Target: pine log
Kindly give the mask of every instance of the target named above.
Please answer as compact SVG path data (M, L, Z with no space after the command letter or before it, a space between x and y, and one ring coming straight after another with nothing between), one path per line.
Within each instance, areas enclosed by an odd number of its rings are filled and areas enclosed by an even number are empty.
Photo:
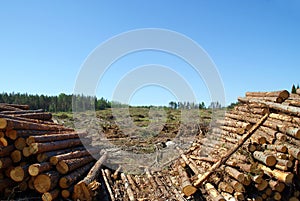
M226 167L225 168L225 172L233 178L240 182L241 183L243 183L245 179L245 175L239 171L234 168L228 166Z
M16 185L16 182L9 178L4 178L6 179L1 179L0 182L0 196L2 191L3 193L4 189L9 188L10 188L15 185Z
M212 173L229 159L231 155L235 153L252 135L264 122L268 117L268 114L266 114L254 125L252 127L239 141L239 143L235 146L224 156L216 163L212 166L210 170L201 176L198 180L194 182L194 186L199 187Z
M10 154L14 149L15 151L15 149L14 145L10 145L6 146L0 146L0 157L4 157L10 155Z
M76 182L80 179L86 174L88 170L93 167L94 163L89 163L75 170L69 174L67 175L62 176L59 181L59 185L60 187L65 189L70 187Z
M300 151L299 147L294 146L290 144L285 143L285 145L286 145L288 149L288 153L294 157L295 158L299 160L300 160Z
M6 137L0 137L0 146L6 146L4 147L8 146L8 141L4 138Z
M246 92L246 97L281 97L283 99L287 99L289 96L290 95L288 91L286 90L280 90L280 91L264 92Z
M0 103L1 108L3 106L13 107L16 108L20 110L29 110L29 105L14 104L4 103Z
M1 114L12 115L22 114L33 113L41 113L45 111L42 109L38 109L36 110L27 110L11 111L2 111L0 112Z
M232 194L234 192L234 188L229 184L225 182L220 182L218 185L218 189L221 191L226 192L230 194Z
M15 114L12 116L16 117L20 117L24 118L35 119L44 121L48 121L52 119L52 114L48 112L33 112L35 113L31 113Z
M24 165L26 166L19 166L15 167L11 170L9 174L10 174L10 178L15 181L17 182L21 182L22 181L27 177L28 177L28 165Z
M44 130L55 131L68 130L72 131L74 129L68 129L60 125L50 124L45 124L45 122L41 123L32 122L28 121L12 119L2 118L0 118L0 129L16 129L35 130ZM0 115L0 116L4 116L2 115Z
M58 182L60 176L58 172L56 171L51 171L44 173L37 176L34 181L34 188L40 193L45 193L50 191L54 189L56 186Z
M60 161L56 166L57 171L62 174L67 174L67 173L72 171L82 166L95 160L93 156L86 156L79 158L67 159Z
M44 143L32 143L30 146L30 153L33 154L37 154L49 151L59 150L82 145L83 144L81 139L70 139L66 140L63 140L50 142Z
M41 163L36 163L29 166L28 171L31 176L37 176L37 175L46 171L47 171L51 170L52 166L50 162L45 162Z
M92 193L93 195L92 190L91 188L94 183L97 183L97 177L98 179L100 174L101 176L101 167L102 165L105 161L107 157L107 153L104 153L100 158L94 165L91 169L88 174L84 179L79 182L74 186L73 199L78 200L76 199L91 201Z
M135 199L134 194L132 190L125 174L123 173L121 173L121 178L123 182L125 189L130 201L135 201Z
M110 185L109 182L109 181L104 170L102 168L101 170L103 179L107 190L109 194L110 198L111 201L115 201L114 195Z
M50 157L50 158L49 162L50 161L52 165L57 165L58 162L62 160L77 158L78 158L86 156L91 156L89 155L99 153L101 152L97 149L90 149L88 150L82 150L70 152L54 156Z
M54 156L68 153L72 152L85 150L85 147L81 146L78 147L70 148L57 150L46 152L41 153L37 155L37 161L40 162L40 163L45 161L49 159Z
M226 192L221 192L221 194L225 199L227 201L237 201L234 197L234 196Z
M31 136L26 139L26 143L29 145L31 145L33 143L49 142L54 141L58 141L62 140L73 139L82 137L86 135L86 133L71 132L73 133L57 134L43 135L39 135Z
M25 146L26 148L26 140L25 139L20 137L21 138L17 138L14 143L15 148L22 151L24 148Z
M116 169L112 175L112 178L115 180L119 179L118 178L119 173L122 167L120 164L117 169Z
M13 162L13 163L17 163L21 161L22 159L22 152L18 150L13 150L15 151L11 152L10 156Z
M287 149L286 145L282 144L266 144L262 146L264 147L262 148L270 150L274 150L278 152L285 153L287 153L288 149Z
M205 185L205 189L208 194L213 201L225 201L224 197L217 191L211 183L206 183Z
M270 108L275 110L289 114L296 115L294 116L300 117L300 109L299 107L289 106L284 105L277 103L273 103L264 101L257 99L252 99L238 98L239 101L244 102L256 103L260 103L264 104Z
M42 198L43 201L51 201L56 199L56 197L57 199L60 193L60 190L59 189L56 189L52 190L53 191L43 193Z
M272 155L268 154L266 154L263 152L259 151L255 151L253 154L253 157L257 160L261 162L270 167L274 166L275 165L277 161L276 162L276 157Z
M294 175L293 173L289 172L285 172L275 169L273 169L273 170L268 167L265 166L261 164L260 164L257 166L265 172L265 174L266 174L274 176L274 177L280 181L288 184L292 183Z
M268 186L268 182L264 179L262 179L260 183L256 183L255 186L259 191L261 191L265 190Z
M285 190L285 185L284 183L277 180L270 180L269 183L270 188L274 191L283 192L284 188Z
M194 194L197 190L191 183L187 173L181 165L178 165L177 168L180 178L182 191L183 192L185 196L190 196Z
M10 157L2 157L4 158L0 158L0 169L4 169L12 165L13 162Z
M74 188L72 185L71 187L67 189L63 189L61 190L61 194L62 198L66 199L70 197L71 197L72 193L74 189ZM113 201L112 199L111 201Z

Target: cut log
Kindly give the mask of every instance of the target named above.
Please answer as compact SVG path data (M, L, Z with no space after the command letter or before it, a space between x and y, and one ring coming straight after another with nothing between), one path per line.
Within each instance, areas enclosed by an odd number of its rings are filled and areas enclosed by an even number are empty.
M221 191L226 192L230 194L232 194L234 192L234 188L229 184L225 182L220 182L218 185L218 189Z
M20 150L21 152L24 148L25 146L26 148L26 140L23 138L17 138L14 143L16 149Z
M269 183L269 185L273 191L283 192L283 191L285 188L285 184L282 182L275 180L270 180Z
M13 162L10 157L2 157L4 158L0 158L0 169L4 169L12 165Z
M246 92L246 97L279 97L285 100L286 99L288 98L290 94L289 93L287 90L279 90L281 91L265 92Z
M62 176L59 181L59 185L60 187L65 189L70 187L76 182L84 176L91 167L93 167L94 164L93 163L89 163L85 165L84 166L79 168L67 175Z
M60 161L56 166L57 171L62 174L67 174L67 173L72 171L82 166L95 160L93 156L83 156L85 157L70 159L68 159Z
M51 171L44 173L37 176L34 181L34 188L40 193L45 193L50 191L54 189L57 185L59 178L60 175L59 174L57 171Z
M197 190L191 183L187 173L181 165L178 165L177 167L180 178L182 191L185 194L183 195L189 196L193 195Z
M32 143L30 146L30 150L31 154L36 154L44 152L57 150L64 149L72 147L74 147L82 145L82 143L81 139L67 139L69 140L64 140L51 142L43 143Z
M21 182L22 181L27 177L28 177L28 165L24 165L26 166L18 166L13 168L10 172L10 178L15 181L17 182Z
M96 183L96 187L97 185L97 177L98 179L100 174L101 176L101 167L102 165L105 161L107 157L107 153L105 153L95 164L91 169L88 174L84 179L79 182L74 186L73 199L77 200L78 199L82 200L91 201L93 193L92 190L92 189Z
M211 183L206 183L205 185L205 189L208 194L213 201L226 201L223 196L219 193Z
M72 187L71 187L67 189L63 189L61 190L61 194L62 198L67 199L67 198L71 197L72 193L74 189L73 185ZM113 201L112 199L111 201Z
M5 107L3 108L8 107L16 108L12 111L18 111L15 109L22 110L29 110L29 105L14 104L4 103L0 103L0 107L2 108ZM4 111L6 111L5 108Z
M135 201L134 193L133 192L130 186L126 176L124 173L121 173L121 178L123 182L125 189L130 201Z
M8 143L6 139L4 138L6 137L0 137L0 146L4 146L4 147L8 146Z
M72 152L77 151L85 150L86 149L82 146L77 147L71 148L57 150L46 152L41 153L37 155L37 161L39 162L43 162L54 156L63 154Z
M116 179L117 181L119 173L122 167L123 166L119 166L113 174L112 177L115 181Z
M10 156L13 162L13 163L17 163L21 161L22 159L22 152L18 150L13 150L15 151L11 152Z
M0 157L4 157L10 155L11 152L15 149L14 145L10 145L6 146L0 146Z
M45 192L42 196L42 200L45 201L51 201L56 199L56 197L57 199L60 193L60 190L59 189L55 189L49 192Z
M198 180L194 182L194 186L199 187L212 173L229 159L229 157L239 149L252 135L264 122L268 117L268 114L266 114L240 139L238 144L235 146L224 156L216 163L212 166L210 170L201 176Z
M265 152L256 151L253 153L253 157L257 160L261 162L270 167L271 167L275 165L277 161L276 162L276 157L272 155L268 154L263 153Z
M242 183L243 183L245 179L245 175L234 168L228 166L226 167L225 168L225 172L233 178Z
M51 170L52 166L50 162L42 162L44 163L39 163L33 164L29 166L28 171L31 176L36 176L40 174L41 173Z
M274 176L274 177L280 181L288 184L292 183L294 175L293 173L289 172L285 172L275 169L273 169L273 170L268 167L265 166L261 164L260 163L258 167L264 171L265 173L266 174Z
M35 112L33 113L26 113L20 114L22 113L16 114L15 114L12 116L19 117L33 119L41 120L44 121L48 121L52 119L52 114L48 112Z
M57 134L43 135L39 135L31 136L26 139L26 143L29 145L31 145L33 143L49 142L56 141L71 139L79 138L85 136L86 134L87 133L83 133L71 132L73 133Z
M109 181L104 170L102 168L101 170L103 179L107 190L109 194L110 198L111 201L115 201L114 195L110 185L109 182Z
M59 161L69 159L78 158L91 155L92 154L100 153L100 150L96 149L92 149L88 150L82 150L78 151L70 152L63 154L58 155L50 157L50 160L51 164L56 165Z

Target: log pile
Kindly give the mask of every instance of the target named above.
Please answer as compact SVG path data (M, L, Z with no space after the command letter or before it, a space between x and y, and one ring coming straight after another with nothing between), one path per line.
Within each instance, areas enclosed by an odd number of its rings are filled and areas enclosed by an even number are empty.
M95 158L90 155L101 153L96 149L90 149L90 153L86 150L80 137L87 134L83 132L78 132L57 123L53 123L51 114L42 110L30 110L27 105L6 104L2 103L0 105L0 198L11 198L14 196L18 197L33 195L43 200L49 201L58 198L71 198L73 194L74 199L89 200L92 198L97 186L99 179L98 175L101 174L100 167L105 158L101 157L95 164ZM95 183L91 188L88 184L82 192L74 190L83 183L81 180L85 181L85 176L89 183ZM86 140L85 145L89 143L89 139ZM81 199L84 196L88 198ZM97 175L93 175L96 171Z
M204 137L200 134L188 150L177 149L181 157L170 166L168 170L158 172L154 172L149 169L145 169L145 175L126 175L118 171L112 172L108 169L103 169L102 173L110 200L211 200L215 201L236 200L276 200L297 201L300 197L300 175L299 171L300 149L300 107L296 107L290 100L300 100L300 95L290 95L286 90L276 92L252 92L246 93L246 97L239 98L239 104L232 110L225 113L225 118L219 119L212 123L211 127Z

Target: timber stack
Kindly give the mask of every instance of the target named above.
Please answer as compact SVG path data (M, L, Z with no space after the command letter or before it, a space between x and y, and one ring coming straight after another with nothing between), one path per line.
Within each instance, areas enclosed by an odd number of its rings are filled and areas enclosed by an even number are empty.
M18 196L35 197L49 201L58 198L71 198L83 200L90 200L95 192L99 184L100 167L105 159L107 154L102 155L96 163L94 156L99 155L100 151L95 148L87 151L82 143L86 145L90 144L89 138L84 142L79 138L87 134L84 132L77 132L72 129L63 126L52 121L52 114L41 110L30 110L28 105L5 104L1 102L0 107L0 197L12 199L14 195ZM89 183L93 183L93 186L83 185L87 179ZM78 190L77 185L82 187Z

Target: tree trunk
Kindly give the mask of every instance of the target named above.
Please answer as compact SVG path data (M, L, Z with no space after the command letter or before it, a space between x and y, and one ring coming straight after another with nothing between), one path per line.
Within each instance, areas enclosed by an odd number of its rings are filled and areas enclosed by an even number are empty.
M70 152L63 154L58 155L50 157L50 161L52 165L56 165L59 161L64 160L70 159L83 157L86 156L90 156L91 154L95 154L100 152L101 151L97 149L93 149L91 150L82 150L78 151Z

